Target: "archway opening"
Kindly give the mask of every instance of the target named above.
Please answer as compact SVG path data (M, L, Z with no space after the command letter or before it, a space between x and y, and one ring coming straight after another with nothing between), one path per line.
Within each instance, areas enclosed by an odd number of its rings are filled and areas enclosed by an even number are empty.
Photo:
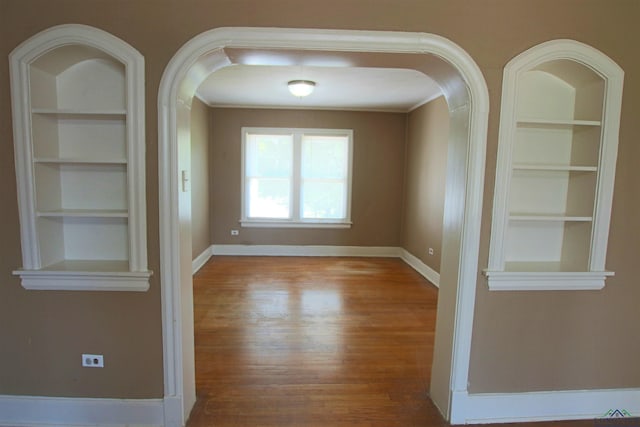
M466 391L477 268L488 107L488 94L485 81L473 60L458 46L438 36L426 34L349 31L231 28L223 28L203 33L185 44L170 62L163 76L159 93L161 262L166 414L184 423L195 400L195 384L191 266L190 195L181 189L182 170L188 170L188 155L181 153L190 143L190 104L200 83L211 73L242 60L245 52L271 50L342 56L362 66L405 68L423 72L437 82L446 98L450 114L450 130L444 213L441 279L431 386L431 397L447 419L451 415L451 394L456 391Z

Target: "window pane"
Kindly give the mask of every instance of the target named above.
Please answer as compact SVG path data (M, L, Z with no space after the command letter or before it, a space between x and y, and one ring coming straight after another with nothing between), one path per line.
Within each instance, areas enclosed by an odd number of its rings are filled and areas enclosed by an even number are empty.
M304 181L302 185L301 203L302 207L302 218L307 219L342 219L346 218L346 183L341 181Z
M276 135L254 134L247 134L246 148L246 167L245 172L248 177L290 178L292 171L293 143L293 139L292 135Z
M303 179L313 178L334 179L344 180L347 176L348 166L348 138L345 136L314 136L304 135L302 142L302 164L301 166Z
M347 219L349 208L349 187L351 162L350 155L352 132L347 130L262 129L256 128L244 128L244 173L244 207L243 218L255 220L265 219L294 221L333 220L339 221Z
M269 218L284 219L290 217L290 179L254 178L248 179L248 190L249 194L248 201L248 217L253 218Z

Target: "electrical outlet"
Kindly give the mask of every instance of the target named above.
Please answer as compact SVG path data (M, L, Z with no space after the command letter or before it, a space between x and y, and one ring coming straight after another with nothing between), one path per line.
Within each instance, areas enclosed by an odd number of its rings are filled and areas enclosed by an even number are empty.
M103 355L87 354L82 354L82 366L85 367L103 368L104 366L104 359Z
M429 248L428 250L428 254L432 256L433 254L434 256L434 250L433 248Z
M231 235L234 236L238 236L239 234L239 230L233 229L231 231Z

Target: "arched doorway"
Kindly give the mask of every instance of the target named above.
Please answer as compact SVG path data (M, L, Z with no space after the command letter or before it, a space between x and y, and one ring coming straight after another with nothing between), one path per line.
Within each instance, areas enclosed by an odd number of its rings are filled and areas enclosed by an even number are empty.
M161 267L165 401L165 425L183 425L195 400L191 271L190 201L189 194L182 191L181 160L188 156L180 155L181 148L190 144L189 106L198 86L211 73L233 63L231 49L300 50L322 52L347 52L361 56L360 60L372 64L393 63L396 67L412 68L427 74L439 84L449 104L451 124L448 159L440 290L431 389L431 397L448 419L451 413L450 395L455 391L466 391L467 385L477 270L489 101L486 83L477 65L465 51L451 41L436 35L420 33L262 28L218 28L198 35L185 44L173 57L164 72L159 91L159 172Z

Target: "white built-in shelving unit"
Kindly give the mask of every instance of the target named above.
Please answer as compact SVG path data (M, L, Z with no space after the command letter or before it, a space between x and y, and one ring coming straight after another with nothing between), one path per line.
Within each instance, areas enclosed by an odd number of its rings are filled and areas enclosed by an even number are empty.
M491 290L600 289L606 278L614 273L605 270L606 250L615 171L622 92L623 72L615 63L596 49L571 40L556 40L534 47L513 59L505 68L489 266L485 271Z
M140 53L121 40L101 30L87 26L71 24L51 28L36 35L17 47L11 54L11 78L14 119L14 141L19 201L23 259L23 267L15 272L26 289L99 290L148 290L150 273L147 269L144 169L144 61Z

